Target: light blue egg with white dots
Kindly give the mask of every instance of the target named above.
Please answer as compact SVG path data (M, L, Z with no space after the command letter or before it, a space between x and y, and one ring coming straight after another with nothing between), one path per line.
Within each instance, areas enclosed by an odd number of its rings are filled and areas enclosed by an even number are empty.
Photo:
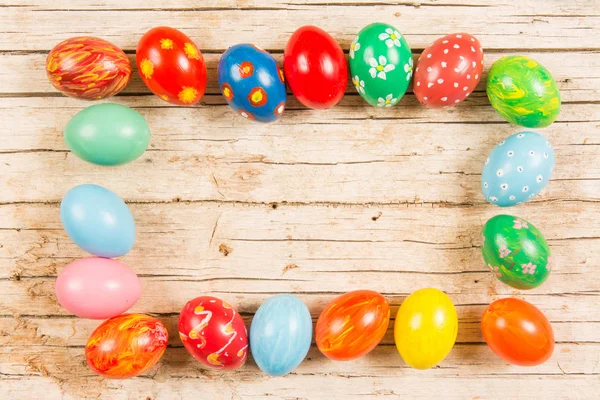
M547 185L555 166L555 154L550 142L543 136L534 132L525 131L510 136L496 146L492 151L486 161L482 173L482 193L490 203L502 207L514 206L528 201L535 196Z

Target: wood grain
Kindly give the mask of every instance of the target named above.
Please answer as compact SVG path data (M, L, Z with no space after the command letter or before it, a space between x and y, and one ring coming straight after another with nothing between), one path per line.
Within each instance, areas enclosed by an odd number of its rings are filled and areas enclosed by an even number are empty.
M262 399L541 398L598 399L600 395L600 106L600 5L596 0L507 2L454 0L437 1L271 0L75 1L13 0L0 6L0 119L4 123L0 143L0 395L7 399ZM308 111L290 96L283 119L271 125L251 124L235 115L224 101L216 86L216 66L223 49L248 40L270 50L279 61L288 38L299 25L315 24L330 32L346 50L357 31L372 21L390 22L404 32L416 58L429 43L448 32L466 31L478 37L484 47L486 68L503 55L519 53L535 58L554 74L564 103L558 121L539 132L551 139L557 155L557 169L548 187L532 202L505 211L487 204L480 191L481 165L495 144L520 129L503 121L488 104L483 79L469 100L445 111L422 108L410 90L398 107L383 111L367 106L350 85L342 103L328 111ZM238 308L248 325L260 304L272 294L290 291L307 303L314 320L333 297L348 290L371 289L385 294L395 312L408 294L420 287L437 287L447 292L456 304L459 320L458 342L448 358L428 372L408 369L395 350L391 325L380 346L366 357L349 363L330 362L313 346L305 362L294 373L280 379L263 376L252 360L236 372L224 373L202 369L183 348L175 332L178 314L185 301L204 293L222 297ZM112 101L135 108L147 118L153 131L150 148L139 160L116 169L88 165L67 151L62 132L70 117L89 104L61 96L45 79L44 64L48 50L62 39L78 35L98 35L124 48L134 65L136 42L147 29L160 25L174 26L192 37L204 52L209 71L208 93L197 107L173 107L150 94L135 72L130 85ZM58 305L54 293L54 279L62 267L86 254L70 241L62 229L58 211L59 200L72 185L89 182L106 186L129 202L139 233L133 250L121 260L141 276L144 294L131 311L149 313L163 320L172 336L162 362L141 377L123 381L102 380L86 368L83 352L86 339L99 322L76 318ZM536 225L547 237L558 265L546 283L530 292L516 291L494 279L483 264L480 252L482 226L488 218L501 212L519 215ZM485 346L479 327L481 313L492 300L513 295L536 304L552 322L558 346L549 362L534 368L510 367Z

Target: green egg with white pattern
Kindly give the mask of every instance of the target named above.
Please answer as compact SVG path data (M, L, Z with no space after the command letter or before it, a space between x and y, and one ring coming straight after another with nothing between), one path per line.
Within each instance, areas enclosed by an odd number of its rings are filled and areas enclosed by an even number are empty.
M375 107L386 108L396 105L404 95L409 85L413 71L413 62L411 49L402 34L393 26L383 23L373 23L363 28L353 40L349 52L352 81L359 94L370 104Z

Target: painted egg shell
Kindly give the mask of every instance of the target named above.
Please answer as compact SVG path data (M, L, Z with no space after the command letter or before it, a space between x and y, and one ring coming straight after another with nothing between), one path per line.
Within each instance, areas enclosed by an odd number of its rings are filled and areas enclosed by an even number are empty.
M60 271L56 280L55 290L58 301L67 310L81 318L100 319L106 319L122 314L133 306L137 301L141 293L141 284L136 274L130 269L118 261L106 258L93 258L78 259Z
M377 107L391 107L397 104L406 92L413 72L413 60L411 50L405 39L397 29L390 25L382 23L373 23L362 29L352 41L349 54L350 58L350 67L353 84L360 95L370 104Z
M559 114L561 101L559 90L554 79L547 69L533 59L523 56L507 56L500 59L493 64L488 75L486 91L490 102L496 111L504 118L511 123L531 128L546 127L556 120Z
M486 265L499 280L517 289L532 289L542 284L549 276L552 265L551 253L545 238L532 224L520 218L508 215L497 215L487 221L483 229L483 240L482 253Z
M74 187L67 192L61 201L60 210L60 218L66 232L73 242L86 251L97 256L113 258L123 256L132 248L135 241L135 224L129 209L122 199L107 189L97 185L89 184L82 184Z
M344 94L348 79L348 71L346 59L340 45L326 32L316 26L303 26L294 32L285 48L283 65L286 79L291 90L301 103L307 107L314 109L324 109L331 108L340 101Z
M167 329L158 319L142 314L124 314L107 320L95 329L88 339L85 350L85 354L88 365L94 372L107 378L120 379L133 377L144 373L158 362L167 347L168 337Z
M186 106L194 104L200 101L205 93L207 78L206 66L202 54L194 42L182 32L176 29L162 26L153 28L146 32L138 43L136 53L136 61L139 73L143 81L152 92L163 100L173 104Z
M239 44L229 48L221 57L218 66L218 80L221 91L229 105L238 113L245 118L262 122L272 122L279 118L285 109L286 93L284 73L275 60L269 53L251 44Z
M309 350L312 338L312 320L309 310L301 300L290 294L279 294L270 298L261 305L253 318L250 330L250 347L254 360L262 371L271 376L282 376L294 370L303 361Z
M554 349L554 335L551 325L545 315L537 308L526 301L514 298L505 298L496 301L489 305L484 312L481 324L484 339L495 354L511 364L522 366L535 366L543 363L551 357Z
M220 299L208 296L202 296L189 301L183 308L180 314L178 325L180 338L188 352L198 361L205 366L218 369L231 370L241 367L246 362L248 351L248 340L246 328L243 320L234 308Z
M451 106L464 100L473 92L480 80L483 68L483 52L479 41L472 35L465 33L458 33L445 36L437 40L424 50L419 58L413 79L413 88L415 95L419 102L428 107L436 108L447 106Z
M372 351L382 339L386 332L389 324L390 312L389 305L383 296L377 292L365 290L359 290L346 293L336 298L327 305L319 317L315 329L317 346L322 353L330 359L344 361L358 358Z
M457 336L458 328L458 322L456 310L450 298L440 290L432 288L416 290L405 299L398 311L395 322L394 333L396 346L403 360L412 367L418 369L428 369L441 362L449 353L453 347Z
M87 100L96 100L110 97L118 93L125 88L130 79L132 71L128 57L120 48L105 40L94 37L74 37L57 44L49 53L46 60L46 70L47 76L53 86L67 96Z
M146 149L150 140L150 129L144 117L131 108L118 104L104 103L88 107L79 112L70 120L65 129L65 142L69 149L78 157L93 164L104 165L120 165L137 159Z
M529 200L539 193L547 184L551 177L555 163L554 151L548 140L543 136L533 132L520 132L509 137L496 146L492 151L485 163L482 173L482 193L490 203L503 207L511 206L523 203Z

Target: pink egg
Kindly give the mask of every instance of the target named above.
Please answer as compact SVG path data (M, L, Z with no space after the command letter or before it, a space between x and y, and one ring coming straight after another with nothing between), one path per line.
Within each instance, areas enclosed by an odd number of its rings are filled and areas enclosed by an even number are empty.
M57 299L62 306L72 313L82 318L97 319L107 319L122 314L133 306L139 298L141 291L141 286L138 276L124 264L112 259L92 257L74 261L63 269L58 275L55 288Z

